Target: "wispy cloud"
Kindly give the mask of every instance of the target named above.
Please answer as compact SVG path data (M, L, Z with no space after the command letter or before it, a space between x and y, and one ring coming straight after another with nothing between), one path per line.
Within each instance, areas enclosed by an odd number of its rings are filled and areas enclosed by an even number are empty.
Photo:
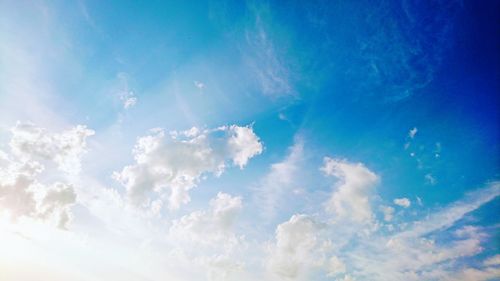
M304 159L304 142L302 138L297 136L293 145L288 148L288 152L283 161L272 164L269 171L260 181L255 189L254 198L257 205L262 215L268 220L274 218L278 210L283 208L283 204L285 204L289 201L286 199L293 195L294 191L299 192L303 188L300 184L300 177L298 174L301 170L301 166Z
M290 68L287 64L283 52L278 48L266 29L266 24L258 9L256 9L254 26L246 30L245 37L248 48L244 49L244 58L251 69L260 88L263 94L273 97L279 97L295 95L291 79L291 72Z

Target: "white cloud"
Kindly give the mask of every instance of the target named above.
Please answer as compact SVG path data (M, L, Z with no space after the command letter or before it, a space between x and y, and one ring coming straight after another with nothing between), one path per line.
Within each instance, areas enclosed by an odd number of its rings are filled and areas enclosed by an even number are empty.
M341 279L339 280L342 281L356 281L356 279L355 279L350 275L346 274L348 275L346 275Z
M372 214L370 198L375 186L379 180L378 176L367 168L361 163L350 163L346 161L324 157L324 166L320 169L327 175L337 177L339 181L337 188L332 194L330 199L326 206L327 211L334 213L337 218L342 219L348 219L359 222L366 222L372 220Z
M335 280L487 280L498 274L498 256L485 259L483 264L472 268L459 266L482 251L489 237L481 227L463 227L456 231L448 230L467 214L500 194L499 183L494 183L469 195L465 199L431 211L429 216L413 222L407 220L388 224L377 221L372 212L372 207L383 212L385 222L394 220L394 207L373 205L374 187L380 178L362 164L326 158L322 172L340 179L332 194L335 202L332 212L343 221L330 220L330 214L296 215L277 226L273 242L245 237L252 234L243 228L250 223L261 224L262 220L240 221L243 208L242 198L221 193L211 200L208 208L186 214L171 222L160 218L143 216L140 223L131 223L130 210L117 192L112 191L112 198L120 201L111 214L105 205L101 211L107 230L128 241L141 241L147 237L161 237L151 243L154 253L148 256L160 260L174 269L176 280L196 280L205 278L210 280L321 280L329 278ZM246 145L251 137L242 137L228 126L211 130L191 129L187 131L166 133L161 130L154 130L151 135L139 139L134 154L136 162L133 166L142 167L146 176L153 176L152 183L164 180L154 175L155 169L163 169L166 163L187 175L184 170L195 169L193 180L195 186L202 178L204 173L220 174L228 165L243 166L248 163L239 161L253 154L237 147ZM77 199L73 187L64 183L44 184L36 176L42 173L43 166L31 160L27 162L12 161L9 154L0 152L0 208L15 214L19 218L25 217L38 220L50 220L64 229L72 216L70 209ZM287 187L296 183L296 175L302 168L298 164L303 158L302 142L295 142L284 161L274 164L271 169L270 183L282 184ZM156 213L162 206L162 194L157 198L151 198L151 207ZM92 196L92 203L87 204L90 210L93 203L104 205L111 204L103 199ZM193 155L198 153L210 161L199 163ZM244 139L234 141L231 148L229 142L232 137ZM24 204L10 204L15 200L20 199ZM100 219L100 212L90 211ZM171 158L181 162L164 162ZM372 224L356 224L369 220ZM349 229L353 224L357 226L353 231ZM357 214L359 205L363 210ZM243 135L254 131L243 131ZM147 192L157 192L152 188Z
M56 216L58 228L66 229L68 224L72 217L69 207L76 202L76 194L73 187L69 185L57 182L46 190L46 192L43 198L40 203L40 207L42 214L44 217L48 215Z
M180 254L185 257L206 269L209 280L226 280L227 275L232 272L242 270L243 266L243 262L238 260L239 251L244 245L244 236L239 236L234 232L238 217L243 207L242 198L219 192L216 197L210 201L210 206L208 210L195 211L178 219L173 221L169 231L169 237L178 256Z
M350 263L355 265L360 270L352 273L362 279L370 278L370 280L442 280L447 273L441 271L441 269L452 267L455 261L461 258L473 256L482 251L477 235L473 235L459 239L449 237L447 242L438 242L434 239L422 236L411 237L403 237L397 234L392 236L390 235L386 236L379 234L364 241L357 241L360 245L348 252L349 259Z
M484 266L480 268L473 268L467 267L454 274L450 274L449 276L446 276L444 280L449 281L491 281L498 280L500 273L500 266Z
M345 263L340 260L337 256L332 256L328 261L326 271L327 269L327 276L336 276L340 274L342 274L346 272L346 267Z
M210 208L206 211L196 211L184 216L177 220L174 220L169 233L178 240L187 240L188 242L211 246L233 242L239 239L232 231L237 218L243 207L242 201L242 197L234 197L228 194L219 192L215 198L210 201Z
M205 84L199 81L193 81L194 84L196 88L200 89L198 90L203 90L205 88Z
M337 237L333 235L335 227L331 224L321 222L308 215L302 214L295 214L287 221L278 225L276 229L275 243L270 245L268 249L268 257L266 265L271 272L281 280L310 280L314 276L323 276L337 280L351 280L348 271L348 266L339 254L339 243L337 243ZM277 280L273 278L269 280Z
M397 198L393 200L394 204L395 204L402 207L406 208L410 207L411 203L409 199L407 198Z
M417 196L416 199L417 203L419 206L423 206L423 202L421 198Z
M424 235L434 231L448 228L452 225L466 214L476 209L482 205L490 201L494 198L500 195L500 182L491 182L487 187L480 189L468 194L465 200L454 203L444 210L433 215L423 221L414 224L408 231L404 232L404 235L411 235L415 236L420 235Z
M166 135L162 129L153 129L150 135L139 138L133 152L136 163L125 167L121 172L115 172L113 177L126 187L128 197L134 205L150 204L150 195L155 192L161 198L168 196L170 209L175 209L190 201L189 190L196 186L204 174L212 173L217 176L222 174L229 161L242 168L246 165L249 159L262 152L262 144L251 127L243 127L232 125L210 130L200 130L196 128L180 132L174 131Z
M76 126L60 133L51 133L31 123L17 122L16 126L11 129L12 136L9 143L10 153L0 152L0 207L14 220L21 218L28 218L36 220L48 220L53 222L61 228L66 229L72 217L70 208L76 201L76 195L73 185L61 182L45 183L41 180L48 177L41 173L47 174L49 178L64 178L59 176L57 170L74 175L80 171L80 158L86 151L86 138L95 132L81 125ZM58 166L50 165L52 161Z
M429 173L424 176L424 177L426 184L433 185L435 185L437 182L436 178L431 174Z
M35 186L35 176L43 170L43 166L35 162L33 163L11 163L7 166L0 167L0 209L7 210L12 218L15 219L25 216L35 216L37 212L37 203L35 199L35 194L33 189Z
M116 79L113 84L111 89L110 89L112 93L118 97L121 102L124 109L128 109L136 105L138 99L131 88L130 83L131 78L128 74L123 72L119 72L116 76Z
M343 251L347 258L347 264L358 269L354 272L349 273L357 278L375 280L474 280L464 276L457 267L457 262L464 258L475 256L483 250L482 241L486 236L480 228L466 226L453 233L446 230L467 214L500 195L500 184L492 183L487 187L469 194L464 200L456 202L435 212L431 215L423 219L412 223L407 227L400 225L404 230L393 234L381 232L377 232L363 239L352 237L356 242L354 247ZM470 276L492 276L487 274L492 268L485 269L478 272L468 269L463 272L469 272ZM436 237L447 237L437 240Z
M55 162L62 171L73 174L77 174L80 170L80 158L86 151L86 139L94 134L93 130L87 129L87 127L82 125L78 125L68 130L55 134L47 132L45 129L38 127L32 123L26 122L17 122L16 126L11 129L12 137L10 143L10 147L14 155L26 161L35 160L51 160Z
M495 266L500 265L500 255L496 255L494 256L493 256L489 258L484 261L484 265L489 266Z
M380 210L381 210L384 216L384 220L388 222L392 221L393 217L394 217L394 213L395 209L393 207L387 206L380 206Z
M125 92L120 95L120 100L122 101L124 110L125 109L128 109L136 105L137 101L137 97L135 96L133 92L129 91L127 92Z
M271 218L275 215L277 209L281 208L284 203L288 204L290 203L287 199L287 195L300 193L299 185L302 183L299 175L300 167L304 157L302 138L298 137L293 145L288 148L288 153L283 161L272 164L269 172L263 177L255 191L256 200L259 208L266 217Z
M246 41L249 48L244 57L254 74L256 78L261 90L265 95L277 97L282 96L293 95L293 89L290 80L290 71L279 49L266 32L265 24L262 15L256 14L255 26L246 31Z
M475 268L462 268L458 266L462 260L475 256L483 251L484 239L489 239L480 227L465 226L454 232L446 230L464 216L487 202L500 195L499 183L492 183L488 187L470 194L464 199L436 211L431 215L412 223L404 222L389 230L380 228L366 232L344 232L345 225L334 223L321 223L307 215L295 215L288 221L279 225L276 231L276 244L270 245L270 254L267 265L277 276L287 280L310 280L312 276L326 276L333 277L337 280L382 280L386 281L407 280L489 280L498 273L499 257L495 256L485 259L482 266Z
M76 195L72 186L67 184L57 182L48 187L37 180L37 176L42 172L44 167L40 164L36 162L11 162L0 166L0 211L6 211L10 217L14 220L25 217L35 219L54 220L57 226L64 229L66 228L71 218L71 213L69 207L76 202Z
M263 147L257 135L253 131L252 127L243 127L232 125L227 130L231 132L228 142L229 152L234 164L239 166L241 170L246 165L248 160L258 154L262 153Z
M291 216L290 220L279 225L276 230L276 244L272 245L269 259L267 264L269 269L278 276L293 279L298 278L302 276L306 276L311 267L321 265L317 257L317 248L320 241L320 236L319 231L323 226L307 215L299 214Z
M419 130L415 127L413 128L409 131L408 136L412 139L415 137L418 131Z

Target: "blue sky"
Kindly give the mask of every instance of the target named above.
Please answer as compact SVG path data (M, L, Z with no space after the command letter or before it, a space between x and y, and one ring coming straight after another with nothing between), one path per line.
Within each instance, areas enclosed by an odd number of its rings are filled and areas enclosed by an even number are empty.
M106 280L495 280L500 277L499 213L499 69L499 5L494 1L332 1L129 1L4 1L0 3L0 238L0 280L13 280Z

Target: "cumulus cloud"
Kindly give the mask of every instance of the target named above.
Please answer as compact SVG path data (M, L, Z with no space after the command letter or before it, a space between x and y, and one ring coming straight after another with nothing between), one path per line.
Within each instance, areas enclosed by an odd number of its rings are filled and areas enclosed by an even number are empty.
M74 204L76 200L76 195L72 186L59 182L57 182L49 186L44 185L37 180L37 176L43 171L43 166L36 162L26 162L22 163L13 161L8 164L0 166L0 211L6 212L14 220L25 217L35 219L51 220L55 221L58 227L65 229L71 218L70 206Z
M233 126L225 126L210 130L202 130L195 128L185 131L173 131L167 134L161 129L153 129L150 135L139 138L133 152L136 163L125 167L122 171L114 173L114 178L126 187L128 197L133 204L137 206L150 204L150 194L155 193L162 198L168 195L169 208L175 209L190 201L189 190L196 186L204 174L211 173L217 176L222 174L229 162L242 168L246 165L249 159L261 153L263 149L262 143L251 127Z
M406 208L410 207L411 203L409 199L407 198L397 198L393 200L394 204L395 204L402 207Z
M327 211L332 212L338 219L350 219L359 222L365 222L371 220L372 216L372 211L370 201L370 197L374 190L375 186L379 180L378 176L367 168L361 163L350 163L344 160L334 159L325 156L323 167L320 169L328 176L333 176L339 179L336 190L332 194L326 205Z
M248 160L256 155L261 153L263 149L262 144L257 135L253 131L252 127L242 127L233 125L228 128L226 128L231 134L228 140L228 145L230 157L232 158L234 164L239 166L241 170L246 164L247 164Z
M180 219L174 220L169 231L169 236L172 241L175 241L175 247L178 247L177 251L180 251L202 266L207 267L210 280L222 280L229 272L242 269L242 262L238 262L235 256L239 253L236 251L244 245L244 236L238 236L234 229L239 215L243 207L242 198L219 192L216 197L210 200L209 206L208 210L196 211L181 217Z
M231 231L238 215L243 206L241 197L234 197L228 194L219 192L215 198L210 201L210 208L206 211L197 211L184 216L177 220L174 220L172 227L170 229L170 234L181 240L187 240L202 244L207 243L211 244L225 242L231 239L227 238L234 238Z
M14 155L20 158L24 161L37 160L52 160L58 165L59 169L65 172L75 174L80 171L80 158L86 151L86 143L87 137L92 136L95 132L82 125L78 125L68 130L58 133L50 133L32 123L26 122L17 122L16 126L11 129L12 137L10 143L10 147Z
M48 188L44 196L39 205L41 206L39 208L43 218L44 217L51 216L55 217L57 221L57 225L59 228L66 229L69 222L72 218L72 214L69 209L76 201L76 194L73 187L70 185L58 182Z
M50 133L32 123L26 122L18 122L11 130L12 136L9 143L10 153L0 151L0 212L4 212L15 221L21 218L27 218L53 222L62 229L66 229L72 218L71 208L76 202L76 194L73 185L58 181L47 184L42 173L48 174L52 177L57 177L57 170L76 176L80 169L80 158L86 151L86 138L95 133L81 124L60 133ZM55 165L50 165L52 161Z
M311 267L319 265L317 258L318 245L320 242L320 231L323 225L317 222L310 216L302 214L293 215L288 221L277 226L276 233L276 243L271 247L271 251L268 262L269 269L278 276L293 279L306 275Z
M338 254L336 242L336 237L332 235L332 224L319 221L311 216L304 214L295 214L289 220L278 225L276 229L275 238L275 242L269 246L269 251L267 261L268 268L278 280L311 280L312 276L324 276L338 280L342 280L349 277L348 270L348 266ZM273 278L270 280L277 280Z
M35 195L33 189L35 182L35 176L43 170L43 166L37 163L11 163L10 165L0 168L0 208L8 211L12 219L16 219L25 216L35 216L37 209L37 203L35 199Z

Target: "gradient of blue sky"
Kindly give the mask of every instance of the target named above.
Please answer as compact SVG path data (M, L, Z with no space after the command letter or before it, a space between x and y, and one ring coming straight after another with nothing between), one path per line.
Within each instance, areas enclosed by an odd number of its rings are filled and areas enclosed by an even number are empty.
M158 1L0 1L0 176L0 276L2 280L34 280L36 275L51 280L392 280L493 280L500 275L499 212L500 207L499 160L499 4L495 1L336 1ZM167 171L179 176L173 179L154 178L157 171ZM36 205L31 211L21 207L25 199ZM21 176L29 178L28 186L19 182Z

